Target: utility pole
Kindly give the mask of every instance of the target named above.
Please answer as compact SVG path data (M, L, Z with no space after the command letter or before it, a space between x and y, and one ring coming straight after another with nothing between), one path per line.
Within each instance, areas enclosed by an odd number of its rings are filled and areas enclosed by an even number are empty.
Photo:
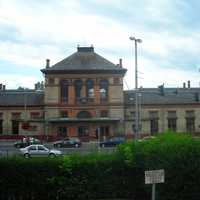
M136 38L131 36L131 37L128 38L132 41L134 41L135 53L135 138L136 140L139 139L139 131L140 127L139 122L139 106L138 91L138 70L137 55L137 43L142 43L142 40L140 39L136 39Z

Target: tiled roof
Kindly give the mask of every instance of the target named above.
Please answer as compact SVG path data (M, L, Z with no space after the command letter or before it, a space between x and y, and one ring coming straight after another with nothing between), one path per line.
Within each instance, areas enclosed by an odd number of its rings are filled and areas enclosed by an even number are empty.
M150 105L175 104L200 104L200 88L164 88L162 93L158 88L143 88L139 90L139 101L140 101L142 105ZM130 90L128 91L124 91L124 100L125 104L134 104L135 100L135 94L134 90Z
M120 73L124 74L126 71L126 69L122 68L118 65L116 65L99 55L94 52L94 48L92 47L78 47L78 51L63 60L48 68L40 70L44 73L63 73L61 72L66 71L69 73L76 73L84 71L85 72L86 71L90 73L98 72L101 73Z
M44 105L44 93L43 91L27 90L22 91L20 90L6 90L4 91L0 91L0 106L25 106L23 105L32 106L40 106Z

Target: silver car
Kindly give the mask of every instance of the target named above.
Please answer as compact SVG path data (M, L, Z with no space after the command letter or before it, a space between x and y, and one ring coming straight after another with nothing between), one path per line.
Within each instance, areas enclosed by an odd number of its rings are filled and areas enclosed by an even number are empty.
M62 155L62 152L59 150L53 149L51 150L47 148L43 145L36 144L38 145L31 145L24 148L20 148L20 151L24 157L24 158L28 158L36 156L41 156L39 157L45 156L54 157Z

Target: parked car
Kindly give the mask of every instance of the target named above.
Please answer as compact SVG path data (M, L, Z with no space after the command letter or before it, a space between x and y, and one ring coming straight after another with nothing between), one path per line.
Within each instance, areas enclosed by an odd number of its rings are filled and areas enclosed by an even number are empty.
M65 138L65 139L54 142L53 145L55 147L75 147L77 148L81 146L82 145L81 141L77 138Z
M31 137L29 138L24 138L21 140L17 141L14 143L14 147L18 148L22 148L33 144L41 144L42 142L38 139Z
M116 146L125 142L125 138L123 137L113 137L115 138L111 138L104 140L106 141L101 141L100 144L101 147L112 147Z
M62 152L59 150L53 149L49 149L43 145L31 145L29 146L28 146L24 148L20 148L20 150L21 154L25 157L23 158L28 158L38 156L42 157L45 156L54 157L62 155Z

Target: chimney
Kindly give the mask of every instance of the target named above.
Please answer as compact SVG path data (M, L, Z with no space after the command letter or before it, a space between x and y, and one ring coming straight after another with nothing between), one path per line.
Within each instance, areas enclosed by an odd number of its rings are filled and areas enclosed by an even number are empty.
M119 67L122 68L122 58L120 58L119 61Z
M0 90L2 90L2 86L4 85L0 84Z
M2 90L6 91L4 90L6 90L6 85L3 85Z
M158 90L161 96L164 96L164 84L163 84L159 86L158 85Z
M46 68L49 68L50 66L50 59L46 59Z
M190 81L188 81L188 88L190 88Z
M37 90L38 86L37 82L35 85L35 90Z
M186 88L186 83L184 81L183 86L183 88Z

